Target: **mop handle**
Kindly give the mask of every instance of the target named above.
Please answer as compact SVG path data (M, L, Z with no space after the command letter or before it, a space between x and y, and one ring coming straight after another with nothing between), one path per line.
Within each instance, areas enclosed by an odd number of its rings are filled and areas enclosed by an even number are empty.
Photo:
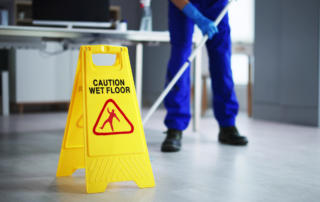
M142 123L144 126L147 121L148 121L151 116L155 111L169 92L178 80L188 67L191 62L192 62L196 55L203 46L208 39L208 35L206 34L198 45L188 58L188 59L180 69L158 98L154 104L153 104L148 113L144 119ZM218 25L227 12L229 8L229 7L234 0L230 0L228 3L221 12L214 22L217 27Z

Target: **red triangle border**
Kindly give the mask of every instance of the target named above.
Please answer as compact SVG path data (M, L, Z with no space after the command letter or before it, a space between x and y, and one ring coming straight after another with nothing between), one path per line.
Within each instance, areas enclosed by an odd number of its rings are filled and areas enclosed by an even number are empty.
M110 135L125 134L129 134L133 132L134 131L134 127L133 125L123 112L116 103L113 99L110 99L106 101L101 111L95 124L93 129L93 133L96 135ZM129 131L114 132L104 133L100 133L96 132L96 129L100 120L101 117L106 107L109 102L113 103L114 105L122 115L129 124L131 126L131 130Z

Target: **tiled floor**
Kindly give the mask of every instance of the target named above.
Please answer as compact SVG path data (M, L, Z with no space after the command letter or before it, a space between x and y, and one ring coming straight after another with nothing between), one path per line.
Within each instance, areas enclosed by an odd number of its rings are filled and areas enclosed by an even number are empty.
M243 134L247 135L250 141L249 145L244 147L238 147L222 145L217 142L218 127L210 112L201 121L201 130L195 134L190 127L186 130L183 137L183 150L177 153L160 153L160 145L165 136L161 133L165 130L163 123L164 111L159 109L145 126L146 137L156 183L156 188L140 189L132 182L110 183L104 193L92 194L86 194L84 170L77 170L72 177L66 177L56 178L55 176L67 113L62 113L23 115L15 115L8 117L0 117L0 201L120 201L184 201L202 201L245 202L276 201L301 202L320 201L320 129L316 128L291 125L248 119L245 114L240 114L237 120L238 127ZM147 113L143 109L142 116Z

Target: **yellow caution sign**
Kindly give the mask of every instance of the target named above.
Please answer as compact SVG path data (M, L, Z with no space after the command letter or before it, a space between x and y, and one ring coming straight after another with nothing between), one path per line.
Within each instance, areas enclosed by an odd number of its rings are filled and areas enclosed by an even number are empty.
M104 192L109 182L128 181L133 180L140 188L155 187L154 179L141 120L140 112L138 106L127 48L123 47L102 45L95 45L93 46L81 46L68 117L63 140L57 173L57 177L64 176L70 176L76 169L85 168L86 172L86 187L88 193ZM116 61L113 66L96 66L92 61L92 54L117 54Z

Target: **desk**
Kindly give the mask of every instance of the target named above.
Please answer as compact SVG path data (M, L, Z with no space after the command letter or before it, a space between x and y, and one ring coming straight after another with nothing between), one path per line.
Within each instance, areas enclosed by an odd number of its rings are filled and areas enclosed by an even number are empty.
M138 102L140 108L141 108L142 98L142 81L143 63L142 65L143 57L143 44L169 43L170 39L169 32L156 32L124 31L95 29L74 29L56 28L38 27L16 26L0 26L0 48L41 48L43 41L72 40L71 46L78 46L82 44L88 44L89 41L103 42L118 43L124 45L136 45L136 73L135 83ZM201 51L196 55L196 60L194 64L194 86L195 92L193 119L193 126L196 131L199 127L201 102ZM193 38L193 42L196 46L200 41L203 35L194 34Z
M72 40L74 42L73 46L78 46L82 44L86 44L94 39L98 42L102 40L107 40L102 42L118 43L124 45L136 45L136 65L135 76L136 74L135 82L136 92L139 106L141 109L142 99L142 93L143 51L143 44L168 43L170 42L170 37L168 32L156 32L124 31L95 29L75 29L55 28L35 27L13 26L0 26L0 48L41 48L42 44L42 41L54 41L66 39ZM199 128L199 124L201 113L201 71L202 67L201 60L201 50L197 55L194 64L194 91L193 114L193 128L195 131ZM248 94L248 115L251 116L251 100L252 98L251 73L253 50L253 44L250 42L245 43L235 42L233 44L233 53L238 54L246 54L249 58L249 71ZM203 35L194 34L193 38L193 42L196 46L200 41Z

